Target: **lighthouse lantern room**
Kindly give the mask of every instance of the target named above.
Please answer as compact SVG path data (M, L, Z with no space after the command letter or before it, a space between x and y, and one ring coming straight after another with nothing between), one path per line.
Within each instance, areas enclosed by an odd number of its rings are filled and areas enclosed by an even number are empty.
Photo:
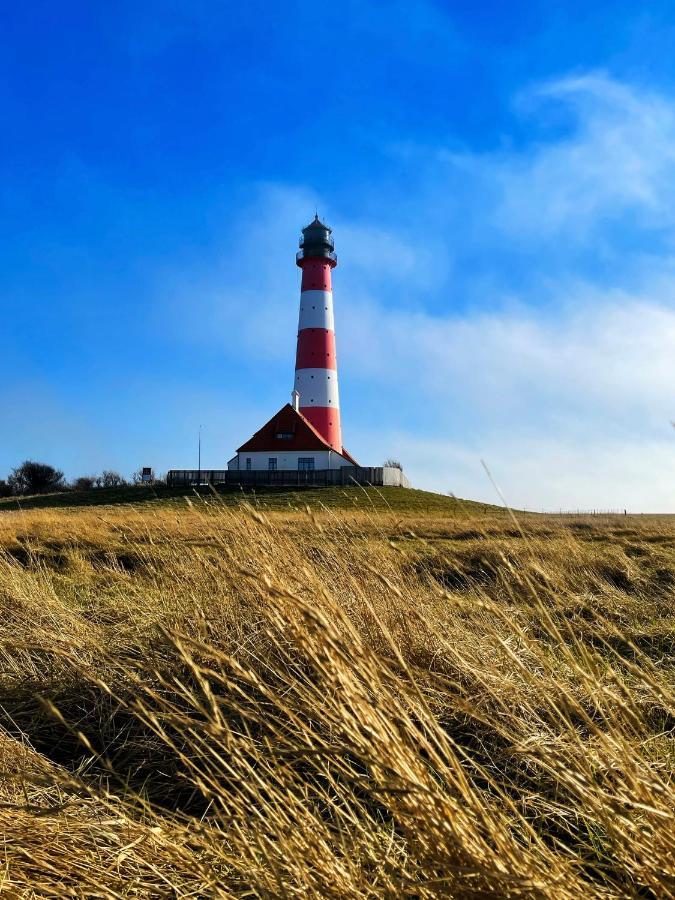
M295 373L291 402L282 407L267 423L239 448L228 464L229 470L299 470L332 469L357 465L342 443L331 275L337 261L331 229L316 217L303 229L296 261L302 272Z

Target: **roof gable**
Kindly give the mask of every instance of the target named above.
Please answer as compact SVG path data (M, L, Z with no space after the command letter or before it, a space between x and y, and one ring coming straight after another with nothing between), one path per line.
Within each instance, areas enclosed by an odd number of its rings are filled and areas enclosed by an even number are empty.
M236 451L238 452L269 450L281 451L286 450L318 450L333 449L330 444L326 441L304 416L287 403L258 431Z

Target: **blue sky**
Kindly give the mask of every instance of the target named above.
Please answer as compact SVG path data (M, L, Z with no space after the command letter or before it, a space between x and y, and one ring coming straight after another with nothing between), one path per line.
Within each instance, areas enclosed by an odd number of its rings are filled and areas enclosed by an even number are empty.
M603 507L675 512L675 137L675 13L669 3L546 3L343 2L318 8L308 3L121 2L115 4L30 2L3 8L0 98L2 106L0 439L0 478L26 456L50 461L73 476L107 468L180 467L195 463L197 427L203 423L205 464L221 468L237 446L287 399L292 383L299 277L293 261L299 231L317 208L333 227L340 262L334 284L345 445L365 464L399 456L417 486L488 500L496 497L479 461L484 458L510 503L535 509Z

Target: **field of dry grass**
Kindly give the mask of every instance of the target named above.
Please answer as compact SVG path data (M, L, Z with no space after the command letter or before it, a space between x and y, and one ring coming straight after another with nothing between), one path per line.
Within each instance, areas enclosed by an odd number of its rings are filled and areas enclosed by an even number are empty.
M562 518L508 514L449 501L405 503L395 491L360 496L359 504L326 492L326 507L316 497L247 504L211 497L94 507L0 511L0 826L3 833L0 890L20 897L532 897L675 897L675 688L675 520L666 517Z

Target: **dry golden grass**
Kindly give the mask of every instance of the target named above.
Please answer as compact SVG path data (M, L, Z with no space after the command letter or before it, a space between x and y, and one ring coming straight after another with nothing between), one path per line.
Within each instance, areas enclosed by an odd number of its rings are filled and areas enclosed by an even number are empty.
M440 510L263 509L196 498L191 501L118 507L7 512L0 514L0 822L4 835L0 886L9 896L90 897L634 897L675 897L674 676L675 525L672 519L641 517L577 520Z

